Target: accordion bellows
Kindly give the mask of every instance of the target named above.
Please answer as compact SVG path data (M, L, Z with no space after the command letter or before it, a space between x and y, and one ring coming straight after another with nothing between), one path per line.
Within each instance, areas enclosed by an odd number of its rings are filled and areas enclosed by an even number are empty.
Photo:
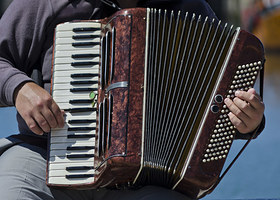
M96 188L117 186L136 187L144 185L159 185L174 189L195 198L204 196L216 182L220 174L234 138L236 132L227 115L229 111L223 102L226 97L233 98L235 90L246 90L253 87L258 74L264 63L263 46L257 38L249 33L220 22L189 13L176 13L153 9L136 8L119 11L110 18L94 21L84 21L64 23L57 26L55 37L53 67L52 94L57 103L66 113L65 128L52 130L49 140L49 152L47 176L47 183L52 186Z

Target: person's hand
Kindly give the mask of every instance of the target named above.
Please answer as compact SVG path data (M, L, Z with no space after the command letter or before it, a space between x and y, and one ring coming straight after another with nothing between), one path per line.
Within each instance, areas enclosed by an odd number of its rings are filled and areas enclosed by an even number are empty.
M14 96L16 109L23 118L30 129L30 130L39 135L41 135L45 132L50 132L50 128L64 127L64 120L63 113L58 106L54 101L51 95L45 90L36 84L32 82L28 82L19 86L16 90Z
M263 117L264 111L264 104L262 101L260 96L256 93L255 89L251 88L247 92L243 91L237 91L235 94L236 97L232 100L228 98L225 99L225 103L231 112L228 114L230 119L232 123L237 129L239 132L244 134L249 133L255 130L261 122Z

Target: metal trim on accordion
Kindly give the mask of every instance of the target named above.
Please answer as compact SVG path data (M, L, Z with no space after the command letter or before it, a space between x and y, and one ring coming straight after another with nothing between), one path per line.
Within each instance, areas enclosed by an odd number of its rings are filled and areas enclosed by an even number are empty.
M200 198L209 192L218 179L236 133L236 129L231 123L227 115L229 111L223 101L226 97L233 98L235 90L247 90L254 86L258 74L264 63L264 51L261 42L253 35L245 31L214 20L188 13L177 13L154 9L136 8L119 11L109 18L93 21L83 21L63 23L57 26L55 33L53 60L52 95L57 104L65 111L65 126L61 129L53 129L49 137L49 151L47 175L47 184L51 186L78 188L124 187L140 187L144 185L158 185L170 188L189 195L194 198Z

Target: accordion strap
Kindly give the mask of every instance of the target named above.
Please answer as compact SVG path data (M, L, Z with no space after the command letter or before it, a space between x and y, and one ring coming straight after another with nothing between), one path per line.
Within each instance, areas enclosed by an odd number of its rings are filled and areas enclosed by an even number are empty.
M101 2L115 9L120 10L122 9L116 4L109 0L101 0Z
M255 130L248 140L247 141L243 146L239 152L231 162L222 174L218 179L216 182L207 193L209 193L213 191L220 182L230 169L233 165L235 162L243 152L248 145L251 141L257 135L260 124ZM260 90L259 93L263 101L263 94L264 76L264 62L261 71L260 69L260 73L259 90Z

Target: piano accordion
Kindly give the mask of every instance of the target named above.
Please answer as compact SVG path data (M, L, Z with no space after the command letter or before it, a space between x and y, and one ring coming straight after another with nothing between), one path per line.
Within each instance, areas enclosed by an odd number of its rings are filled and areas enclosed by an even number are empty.
M214 20L188 13L178 13L146 8L120 10L111 17L100 20L69 22L58 25L55 32L53 59L52 96L66 115L64 128L53 129L49 137L49 153L47 167L47 185L75 188L94 188L120 186L139 186L153 184L171 188L195 198L199 198L209 192L218 179L236 133L236 129L231 123L227 115L229 111L223 101L227 97L233 99L236 90L247 90L254 86L256 78L264 63L264 53L262 44L256 37L242 30Z

